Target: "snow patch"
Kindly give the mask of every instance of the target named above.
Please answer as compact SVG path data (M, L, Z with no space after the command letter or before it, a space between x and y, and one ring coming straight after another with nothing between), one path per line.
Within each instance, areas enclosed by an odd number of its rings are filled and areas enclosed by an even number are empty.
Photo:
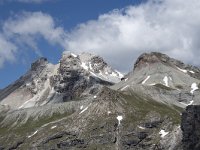
M86 63L82 62L81 65L82 68L86 70L88 70L88 65L87 67Z
M194 101L192 99L188 105L192 105Z
M192 71L188 71L193 74L196 72Z
M187 106L189 105L183 102L179 102L182 104L186 106Z
M153 86L157 84L155 83L152 83L148 85Z
M151 77L149 76L146 77L148 78L144 79L145 80L141 83L144 84L145 84L145 82Z
M92 65L89 61L89 66L90 70L93 70ZM96 65L96 64L95 63L95 65Z
M37 135L38 130L37 130L31 135L27 137L29 138L35 135L36 133Z
M80 105L80 110L84 109L83 108L83 104L81 107Z
M179 67L176 68L182 72L187 73L187 70L179 68Z
M116 77L118 77L118 74L115 72L113 72L112 71L111 76Z
M94 98L96 99L97 97L95 94Z
M192 99L189 104L183 103L185 102L179 102L182 104L186 106L191 105L192 105L194 101Z
M26 83L26 86L31 86L31 83L29 82L30 83Z
M193 92L198 89L198 87L196 83L192 83L191 88L192 90L190 92L191 94L195 93Z
M161 135L161 138L164 138L169 132L164 131L166 130L162 130L158 133Z
M116 70L114 71L117 72L119 78L121 78L125 76L120 72Z
M54 126L52 126L51 129L53 129L57 127L56 125Z
M89 105L84 109L78 114L81 114L87 110L90 105Z
M71 54L72 56L76 58L78 56L72 53Z
M146 129L144 127L140 126L137 127L143 130Z
M95 77L99 78L96 74L90 71L91 75Z
M121 116L117 116L118 123L120 124L122 119L124 118Z
M111 111L106 112L109 114L111 114Z
M87 106L86 108L82 110L79 114L81 114L87 110L88 108Z
M122 91L129 87L131 85L127 85L120 90Z
M165 84L165 86L169 87L168 81L168 77L166 75L163 79L163 80Z

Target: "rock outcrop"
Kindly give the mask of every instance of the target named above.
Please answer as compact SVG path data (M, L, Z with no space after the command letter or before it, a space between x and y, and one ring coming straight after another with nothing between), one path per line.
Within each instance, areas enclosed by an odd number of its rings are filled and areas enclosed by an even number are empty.
M187 105L196 104L194 105L200 104L199 97L200 99L200 94L198 85L200 84L199 75L200 70L196 67L184 64L184 63L178 60L171 58L167 55L155 52L150 53L145 53L140 56L135 63L133 71L128 74L123 81L118 83L112 87L117 90L126 91L133 90L138 93L149 96L154 99L160 102L163 102L185 108Z
M200 148L200 106L196 106L192 105L186 108L186 112L185 110L182 115L181 128L183 132L183 138L182 140L183 150L199 150Z
M134 70L139 69L141 69L147 66L157 63L161 63L161 64L169 66L176 69L179 68L179 70L186 73L192 77L195 78L200 79L200 69L197 67L190 65L188 65L184 63L183 62L176 59L170 57L165 54L164 54L157 52L152 52L150 53L145 53L140 56L139 56L134 65Z

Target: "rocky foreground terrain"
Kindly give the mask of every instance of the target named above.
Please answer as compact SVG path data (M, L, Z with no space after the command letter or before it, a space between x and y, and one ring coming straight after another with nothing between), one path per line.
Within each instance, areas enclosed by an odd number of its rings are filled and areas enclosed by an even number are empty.
M64 53L59 63L55 65L48 62L46 58L41 58L32 64L31 69L24 75L15 82L4 89L0 90L0 150L8 149L31 150L45 150L68 149L73 150L80 149L93 150L97 149L114 150L138 149L145 150L158 150L162 149L166 150L199 149L199 135L197 131L199 124L199 112L200 96L200 71L198 67L191 66L160 53L153 52L143 54L137 59L131 72L124 76L110 66L100 57L92 54L84 53L77 55L70 53Z

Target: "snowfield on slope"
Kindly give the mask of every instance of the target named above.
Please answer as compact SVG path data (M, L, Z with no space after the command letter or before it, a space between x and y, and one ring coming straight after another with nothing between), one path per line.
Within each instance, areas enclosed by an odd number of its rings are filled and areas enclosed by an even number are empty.
M193 94L194 94L194 91L198 89L199 89L197 85L197 83L192 83L191 88L191 89L190 93Z
M169 87L168 78L166 75L163 79L163 80L165 84L165 86Z
M120 126L121 120L124 118L121 116L117 116L118 123Z
M160 137L163 138L168 134L170 133L165 131L166 130L162 130L158 133L162 136Z
M147 78L143 80L142 84L145 84L146 82L150 77L151 76L147 76Z

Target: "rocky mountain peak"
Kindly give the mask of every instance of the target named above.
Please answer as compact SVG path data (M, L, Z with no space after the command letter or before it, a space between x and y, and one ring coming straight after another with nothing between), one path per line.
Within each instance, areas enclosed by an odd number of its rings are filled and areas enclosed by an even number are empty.
M93 69L94 74L95 73L105 72L103 71L107 69L105 68L110 68L111 71L111 67L108 66L108 65L102 57L92 54L88 53L83 53L78 56L79 57L81 62L87 64L92 71Z
M44 65L45 67L48 62L47 58L43 57L42 57L40 58L33 63L32 62L31 69L32 71L36 71L37 70L44 67Z
M62 75L64 71L65 73L68 69L68 71L73 70L81 70L80 63L80 62L76 55L69 52L64 52L60 61L60 65L59 70Z
M120 81L122 75L107 64L102 57L87 53L76 55L70 52L64 52L61 59L58 64L54 64L48 63L46 58L41 58L33 63L30 70L13 84L4 89L0 90L0 149L34 149L39 147L41 149L94 149L99 147L103 149L144 149L148 150L159 149L169 149L174 150L180 148L182 138L181 129L186 132L183 133L183 141L187 146L188 142L196 146L200 143L191 143L189 134L196 139L198 138L194 133L199 131L191 127L193 124L188 123L199 117L194 109L193 113L189 113L182 115L184 123L180 126L181 113L182 109L189 105L199 104L200 94L199 89L200 80L194 78L190 75L198 75L198 68L197 70L163 54L154 52L148 54L146 53L140 56L135 64L136 70L128 74L125 79ZM192 129L194 129L195 132L187 132ZM194 124L196 126L200 124Z
M168 63L168 60L172 59L171 58L165 54L164 54L157 52L152 52L150 53L143 53L143 54L139 56L134 65L134 69L138 67L139 68L144 66L148 66L146 65L156 63L160 62L163 63Z
M66 70L68 67L68 70L71 70L73 67L73 70L75 70L79 72L85 73L90 75L101 80L107 81L112 83L116 83L120 81L123 76L121 73L115 70L110 66L109 66L103 58L97 55L92 54L90 53L84 52L78 55L74 54L70 52L64 52L61 60L60 61L60 71L63 72L65 72L61 70Z
M87 62L91 60L92 58L96 56L96 55L86 52L82 52L79 56L78 54L79 59L83 62Z
M149 53L143 53L143 54L139 56L134 65L134 67L133 71L140 70L146 68L153 68L158 71L159 70L154 68L162 68L165 66L168 67L172 68L179 71L180 72L187 74L192 77L195 78L199 79L200 69L197 67L183 63L182 61L169 57L168 55L157 52L153 52ZM162 65L163 67L161 67Z
M83 53L78 56L80 58L81 62L89 64L89 66L91 69L92 67L95 73L99 73L100 71L101 70L106 69L104 68L108 67L108 65L102 57L92 54L88 53Z

